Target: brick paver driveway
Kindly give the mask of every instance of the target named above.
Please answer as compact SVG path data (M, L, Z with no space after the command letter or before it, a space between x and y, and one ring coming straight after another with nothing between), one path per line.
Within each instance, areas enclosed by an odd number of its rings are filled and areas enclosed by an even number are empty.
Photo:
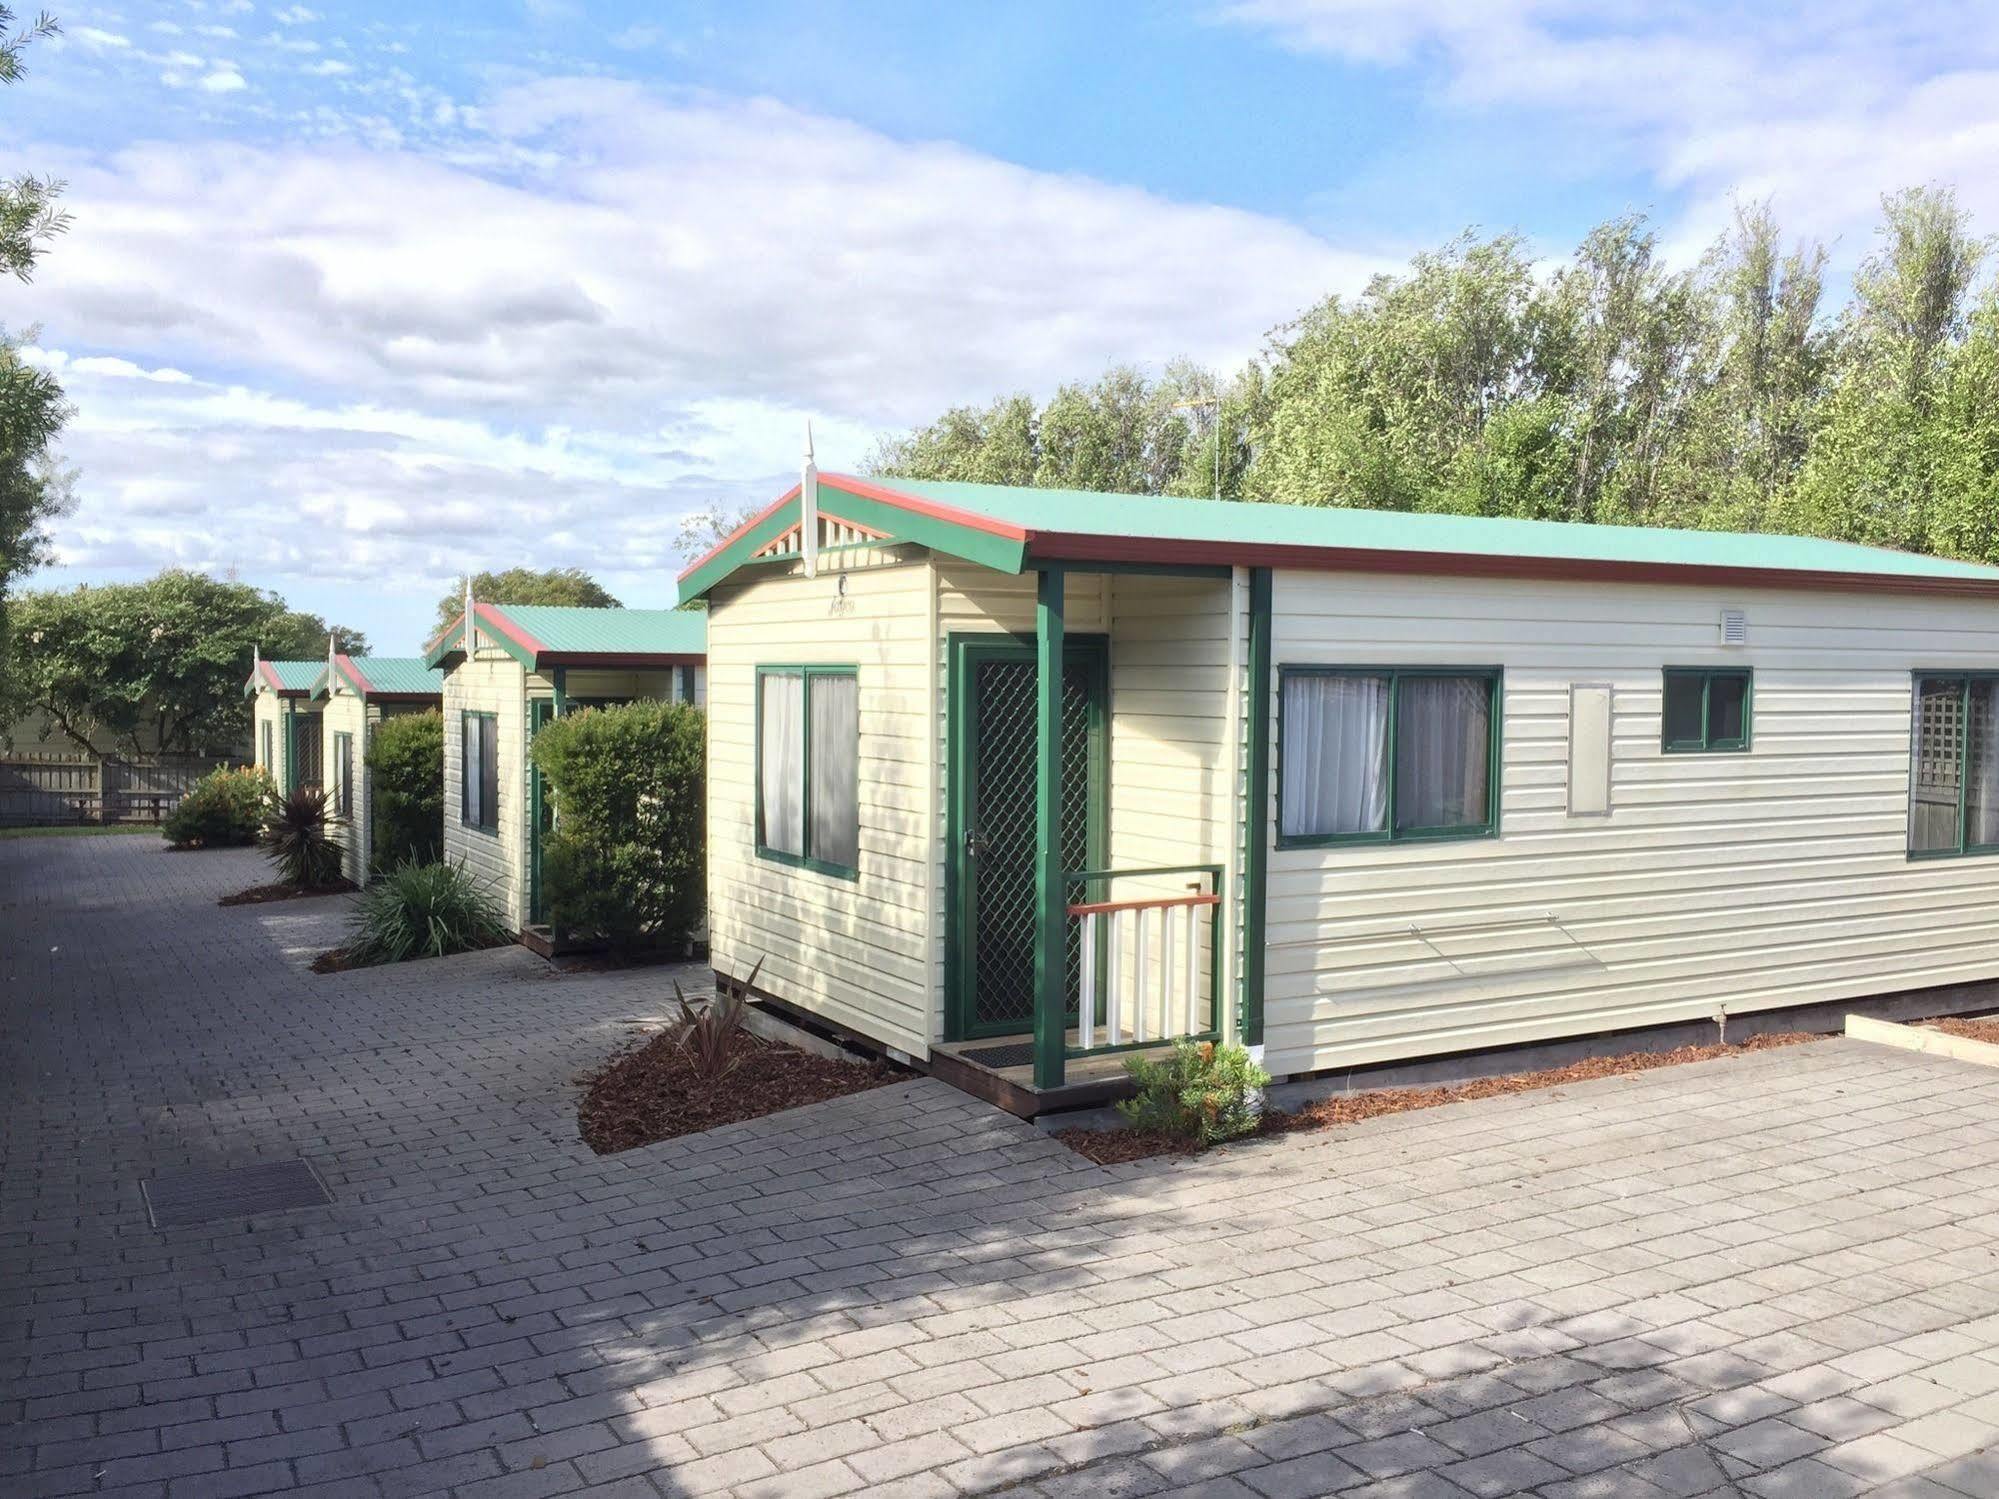
M1999 1462L1982 1454L1999 1410L1999 1072L1839 1041L1417 1114L1175 1162L1100 1171L1017 1123L926 1080L600 1161L574 1140L572 1076L658 1009L661 973L555 977L518 949L322 979L303 965L334 936L337 902L217 910L213 896L261 877L253 855L165 855L148 838L0 842L0 1013L8 1075L0 1127L1 1491L8 1495L536 1494L1033 1495L1795 1495L1999 1493ZM162 1232L149 1227L138 1183L160 1169L303 1156L326 1178L334 1205Z

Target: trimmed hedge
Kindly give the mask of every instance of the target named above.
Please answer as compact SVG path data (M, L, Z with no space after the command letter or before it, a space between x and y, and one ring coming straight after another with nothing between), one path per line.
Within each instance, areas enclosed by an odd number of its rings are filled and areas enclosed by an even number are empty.
M168 843L177 848L207 848L247 846L257 843L268 805L276 797L275 783L263 769L252 767L216 769L196 782L162 823L161 830Z
M374 729L364 758L370 777L372 835L371 864L377 874L411 865L429 865L442 859L444 800L443 722L439 710L385 717Z
M548 781L557 821L543 853L544 894L552 924L572 932L601 936L620 950L680 943L697 931L705 905L705 714L691 705L645 700L611 708L583 710L552 721L536 733L531 756Z

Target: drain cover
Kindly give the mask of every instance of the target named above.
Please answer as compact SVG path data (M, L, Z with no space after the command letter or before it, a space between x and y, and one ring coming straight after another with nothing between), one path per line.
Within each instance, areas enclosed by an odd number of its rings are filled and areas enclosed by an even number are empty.
M332 1200L320 1178L302 1158L286 1161L217 1169L188 1169L162 1174L142 1184L153 1226L162 1229L188 1226L218 1220L329 1204Z
M960 1053L963 1059L988 1068L1001 1068L1028 1064L1033 1061L1034 1051L1032 1042L1002 1044L973 1049L967 1049Z

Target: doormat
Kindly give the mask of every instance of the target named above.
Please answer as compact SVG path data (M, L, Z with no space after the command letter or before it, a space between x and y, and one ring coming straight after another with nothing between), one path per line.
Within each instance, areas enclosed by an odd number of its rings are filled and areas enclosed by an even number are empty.
M967 1050L958 1053L962 1059L988 1068L1001 1068L1030 1064L1034 1058L1034 1048L1032 1042L1002 1044Z
M332 1199L316 1172L302 1159L228 1168L192 1168L162 1174L141 1184L153 1227L163 1229L191 1226L213 1221L330 1204Z

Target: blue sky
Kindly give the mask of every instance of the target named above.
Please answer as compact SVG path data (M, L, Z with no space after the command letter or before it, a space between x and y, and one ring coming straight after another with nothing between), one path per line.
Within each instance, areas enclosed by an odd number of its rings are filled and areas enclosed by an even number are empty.
M1922 181L1954 182L1985 228L1999 228L1999 6L1830 0L1807 7L1560 0L1218 0L1204 4L597 4L590 0L126 1L58 6L67 33L0 102L5 167L65 175L76 223L32 286L0 288L0 324L39 327L40 358L62 372L78 409L65 449L80 478L46 583L143 576L166 564L228 570L410 650L451 574L468 566L582 564L633 605L669 600L684 517L765 497L786 482L808 416L829 465L857 464L877 435L959 402L1185 355L1231 367L1288 315L1470 225L1519 229L1552 257L1606 216L1648 211L1675 257L1695 257L1741 198L1770 199L1786 225L1832 243L1837 273L1863 252L1881 193Z

